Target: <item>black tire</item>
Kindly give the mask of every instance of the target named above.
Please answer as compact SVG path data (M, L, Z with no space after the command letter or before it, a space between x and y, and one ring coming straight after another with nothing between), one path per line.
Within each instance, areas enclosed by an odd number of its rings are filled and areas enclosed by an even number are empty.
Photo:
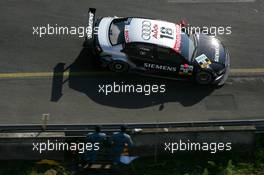
M195 77L196 82L199 84L206 85L211 84L213 80L213 76L210 72L206 71L200 71L199 73L198 71Z
M113 62L109 64L109 69L114 72L119 73L123 73L128 71L129 67L129 66L126 62L122 61L113 61Z

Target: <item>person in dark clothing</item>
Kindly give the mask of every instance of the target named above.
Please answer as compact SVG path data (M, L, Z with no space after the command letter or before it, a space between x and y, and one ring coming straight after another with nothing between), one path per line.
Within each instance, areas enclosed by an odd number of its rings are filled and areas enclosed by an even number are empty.
M91 163L95 163L97 159L97 156L101 149L102 149L102 145L103 143L106 139L106 134L101 132L101 128L100 126L96 126L95 128L95 132L91 133L88 133L86 137L86 141L92 143L94 145L95 143L99 143L100 150L95 150L87 151L86 154L85 158L87 162Z
M132 147L133 143L132 139L131 139L130 135L126 134L126 126L121 126L120 131L121 132L118 132L114 133L110 139L110 140L112 147L112 151L113 159L114 163L120 163L120 156L124 150L125 148L129 148Z

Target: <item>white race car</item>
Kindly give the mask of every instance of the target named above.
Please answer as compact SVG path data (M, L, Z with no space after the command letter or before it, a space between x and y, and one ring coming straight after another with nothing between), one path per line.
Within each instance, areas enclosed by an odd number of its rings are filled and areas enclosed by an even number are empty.
M89 11L89 16L86 40L84 43L84 47L91 49L92 52L97 55L103 67L108 67L111 71L118 72L137 72L159 77L178 79L193 80L201 84L212 84L223 85L228 75L230 64L228 52L224 45L215 37L203 34L189 34L182 29L186 23L182 22L178 24L160 20L156 20L136 17L105 17L95 20L95 9L91 8Z

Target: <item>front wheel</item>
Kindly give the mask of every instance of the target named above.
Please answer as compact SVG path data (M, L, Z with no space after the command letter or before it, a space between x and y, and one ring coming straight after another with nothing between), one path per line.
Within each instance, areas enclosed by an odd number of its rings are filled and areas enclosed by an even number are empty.
M197 73L195 77L196 82L199 84L207 85L212 83L213 79L213 76L210 72L206 71L201 71Z
M126 62L122 61L113 61L113 62L109 64L109 69L114 72L120 73L127 72L129 68L129 66Z

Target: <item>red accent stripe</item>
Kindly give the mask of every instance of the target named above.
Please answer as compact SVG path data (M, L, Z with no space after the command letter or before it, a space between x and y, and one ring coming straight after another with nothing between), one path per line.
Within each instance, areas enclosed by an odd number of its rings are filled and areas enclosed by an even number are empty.
M176 25L176 35L175 44L173 48L176 52L180 53L180 49L181 39L181 26L177 24Z

